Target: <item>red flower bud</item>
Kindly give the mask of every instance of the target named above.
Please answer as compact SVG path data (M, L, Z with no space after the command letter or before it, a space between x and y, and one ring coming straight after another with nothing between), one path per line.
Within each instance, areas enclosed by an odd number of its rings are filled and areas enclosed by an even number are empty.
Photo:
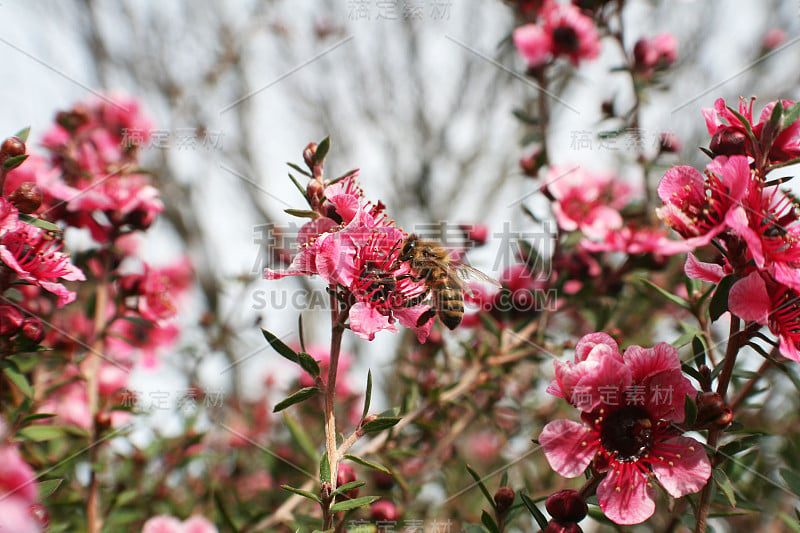
M16 190L9 195L8 199L21 213L30 214L34 213L41 205L42 201L42 191L32 182L23 182Z
M576 490L566 489L557 492L548 497L545 505L547 510L554 519L567 522L577 522L583 519L589 510L584 500Z
M41 343L45 336L45 331L42 322L38 318L32 317L24 318L21 328L21 334L30 341L35 344Z
M19 137L9 137L3 141L2 145L0 145L0 164L10 158L22 155L26 153L26 145Z
M378 489L385 490L389 490L393 487L395 482L393 476L384 472L379 471L375 471L373 475L373 481Z
M23 323L24 315L19 309L11 305L2 305L0 308L0 335L5 336L10 336L17 332Z
M566 522L551 520L547 525L547 526L542 533L582 533L582 529L576 523L572 522Z
M303 152L304 161L309 168L312 169L315 163L314 161L314 157L316 153L318 147L317 143L312 142L307 145Z
M31 514L35 520L43 529L47 529L49 525L49 515L45 508L39 503L35 503L30 506L29 510Z
M515 496L514 490L506 486L501 486L497 491L494 496L494 500L499 513L503 513L510 508L513 503Z
M357 480L354 470L349 465L343 464L338 465L337 481L336 486L339 487ZM357 498L359 491L358 487L345 493L345 498L352 499Z
M380 500L371 505L370 516L373 521L393 521L398 519L399 515L396 507L392 502L385 500Z
M729 156L736 155L746 155L747 143L748 139L746 134L730 126L722 126L716 132L712 138L709 147L710 151L716 155L725 155Z

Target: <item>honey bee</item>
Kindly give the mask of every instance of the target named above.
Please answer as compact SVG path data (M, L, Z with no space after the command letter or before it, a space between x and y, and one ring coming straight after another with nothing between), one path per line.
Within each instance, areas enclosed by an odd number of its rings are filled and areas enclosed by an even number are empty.
M473 295L465 281L472 279L480 280L499 287L499 283L479 270L455 260L444 248L434 242L423 240L412 234L403 243L398 258L399 263L408 262L415 281L425 281L426 291L405 304L410 307L430 299L431 309L420 316L417 323L418 328L436 315L448 329L453 330L461 323L464 313L464 294Z

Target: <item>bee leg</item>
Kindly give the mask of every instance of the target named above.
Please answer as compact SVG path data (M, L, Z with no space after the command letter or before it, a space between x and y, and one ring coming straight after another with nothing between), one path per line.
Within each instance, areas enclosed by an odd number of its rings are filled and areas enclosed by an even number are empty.
M414 297L408 299L403 303L403 307L413 307L420 304L427 298L429 294L429 290L427 290L422 293Z
M402 274L398 276L397 275L394 279L398 281L405 279L410 279L415 282L419 282L424 280L425 278L424 276L420 276L418 277L413 275L409 273L405 274Z
M417 327L421 327L429 321L433 319L436 315L436 311L434 308L430 308L419 316L416 325Z

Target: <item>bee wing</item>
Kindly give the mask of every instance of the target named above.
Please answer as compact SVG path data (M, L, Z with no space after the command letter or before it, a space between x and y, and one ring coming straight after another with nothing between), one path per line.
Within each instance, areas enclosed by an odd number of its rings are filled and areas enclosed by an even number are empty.
M473 292L470 288L468 282L475 281L488 284L498 288L502 287L498 281L479 270L469 265L460 263L453 266L451 270L456 274L453 277L468 296L474 296Z

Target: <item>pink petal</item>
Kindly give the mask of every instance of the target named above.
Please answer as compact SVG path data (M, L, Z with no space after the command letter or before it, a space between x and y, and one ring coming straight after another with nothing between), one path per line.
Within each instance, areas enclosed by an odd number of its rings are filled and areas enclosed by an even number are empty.
M691 166L681 165L672 168L665 173L658 186L657 191L660 199L666 204L670 204L674 203L680 205L685 199L694 204L701 204L705 202L704 187L704 178L702 173Z
M651 348L643 348L639 346L631 346L626 349L623 355L625 363L632 374L633 381L638 383L658 373L671 370L680 370L681 364L677 349L668 344L662 342Z
M349 312L350 327L353 332L360 337L367 340L373 340L377 332L383 330L388 330L394 332L398 331L396 325L390 321L389 317L381 314L374 308L362 302L358 302L352 306Z
M204 516L195 515L184 521L183 526L182 533L218 533L218 529L208 520Z
M637 524L645 521L654 513L655 507L654 497L656 488L648 485L646 477L640 472L627 465L620 465L621 470L612 470L600 484L597 489L597 495L599 504L606 517L618 524L627 525ZM622 478L620 472L625 472Z
M756 232L750 228L748 217L743 207L739 205L727 212L725 218L725 223L747 242L747 248L754 259L756 264L759 268L763 268L765 262L761 240Z
M796 344L792 339L785 336L781 335L779 348L781 355L790 359L797 362L800 362L800 352Z
M394 311L394 315L403 326L407 328L412 329L416 332L417 338L420 343L425 343L433 326L434 320L429 320L422 325L418 327L417 324L419 317L431 308L426 305L419 305L409 308L401 308Z
M182 533L182 524L178 519L171 516L164 515L161 515L150 518L144 525L141 533Z
M564 477L571 478L581 475L586 469L598 450L599 444L597 435L582 424L564 419L559 419L548 423L543 429L539 441L544 451L546 458L552 469Z
M693 438L678 436L655 444L651 454L656 457L660 455L665 456L666 464L660 462L652 464L652 469L658 480L668 493L677 498L690 493L698 492L706 485L711 474L711 465L703 445ZM672 464L668 464L670 455ZM674 457L677 453L680 457Z
M610 386L620 390L625 390L632 382L631 372L620 359L613 357L604 357L592 372L588 372L574 385L577 403L571 402L580 410L587 413L591 412L602 403L601 391ZM580 364L586 365L589 361Z
M602 332L598 332L585 335L577 342L575 349L575 361L580 362L588 359L590 354L597 345L604 345L609 347L613 353L619 354L619 348L617 343L609 334Z
M725 275L723 267L719 264L700 262L693 253L688 253L684 268L686 274L689 278L696 279L700 279L707 282L718 283Z
M535 67L546 63L549 58L552 48L552 41L549 33L544 30L541 26L534 24L526 24L515 29L513 33L513 41L519 54L527 63L529 67Z
M765 282L757 270L749 275L736 282L731 288L729 295L729 307L730 311L742 319L748 321L756 321L761 324L767 324L772 306L770 298L767 291Z

